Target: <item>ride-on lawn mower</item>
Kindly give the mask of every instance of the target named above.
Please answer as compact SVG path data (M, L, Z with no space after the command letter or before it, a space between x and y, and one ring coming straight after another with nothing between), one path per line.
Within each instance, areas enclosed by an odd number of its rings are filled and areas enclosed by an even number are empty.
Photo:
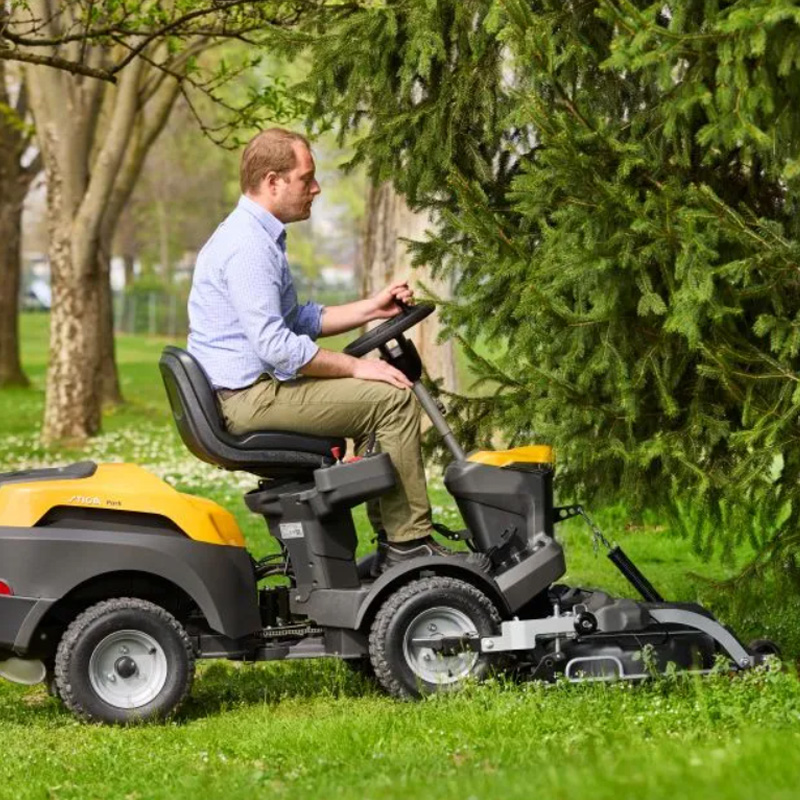
M373 578L373 554L358 562L351 508L392 488L396 479L389 455L377 452L343 463L345 441L268 430L235 437L224 430L211 386L197 362L185 351L167 346L159 364L182 440L196 456L223 469L249 471L260 480L245 498L248 507L265 518L281 554L254 562L232 515L208 500L183 494L135 465L83 463L0 475L0 675L31 684L44 679L72 711L85 718L113 723L164 717L174 710L190 691L196 657L257 661L328 656L371 669L382 688L400 699L453 690L497 667L547 680L636 680L673 663L681 670L707 671L721 654L735 671L753 667L770 645L747 648L702 606L665 601L620 549L608 546L610 559L642 596L642 602L554 584L565 572L564 553L553 533L557 522L584 513L580 506L553 507L553 451L545 446L465 454L420 378L423 369L416 349L403 333L433 311L430 305L416 305L354 341L345 351L358 358L375 349L414 382L413 391L454 457L443 478L468 527L461 534L470 549L488 556L489 569L463 557L425 557L394 566ZM282 583L258 589L261 580L283 575Z

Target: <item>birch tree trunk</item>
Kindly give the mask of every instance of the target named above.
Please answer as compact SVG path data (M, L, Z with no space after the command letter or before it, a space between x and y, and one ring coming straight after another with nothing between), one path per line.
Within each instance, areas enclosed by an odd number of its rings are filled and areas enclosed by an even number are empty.
M412 269L407 246L401 239L421 240L432 223L428 215L414 212L409 209L402 196L395 191L389 182L370 186L367 203L366 226L363 254L362 296L372 295L396 279L408 279L412 286L417 278L422 281L441 297L449 297L449 286L435 280L422 268ZM409 332L408 336L416 345L428 374L434 379L441 379L443 388L449 391L457 390L457 378L454 349L451 341L436 343L440 329L438 316L434 314Z

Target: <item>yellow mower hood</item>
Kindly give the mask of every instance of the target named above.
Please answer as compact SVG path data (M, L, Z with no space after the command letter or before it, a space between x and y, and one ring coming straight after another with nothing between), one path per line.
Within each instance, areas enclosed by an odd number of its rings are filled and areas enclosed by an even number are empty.
M548 445L529 445L508 450L496 451L477 451L470 454L467 459L470 462L475 462L498 467L505 467L514 464L554 464L554 453L552 447Z
M214 544L244 547L244 538L236 521L230 513L212 501L179 492L164 481L136 464L99 464L93 475L84 478L23 481L0 485L0 525L14 527L33 527L51 510L58 507L136 512L159 515L171 521L193 540Z

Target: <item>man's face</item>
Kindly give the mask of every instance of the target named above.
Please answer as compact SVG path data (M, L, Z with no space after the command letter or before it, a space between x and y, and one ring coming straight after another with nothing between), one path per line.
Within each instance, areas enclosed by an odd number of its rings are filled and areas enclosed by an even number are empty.
M313 158L307 147L302 142L293 142L296 161L294 168L283 175L268 179L272 196L273 214L284 224L309 218L314 198L322 191L315 177L315 166Z

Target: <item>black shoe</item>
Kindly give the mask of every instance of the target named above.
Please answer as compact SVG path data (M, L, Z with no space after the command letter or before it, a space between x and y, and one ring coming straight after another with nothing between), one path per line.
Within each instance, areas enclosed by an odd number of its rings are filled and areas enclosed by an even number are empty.
M490 559L485 554L457 552L443 546L434 540L431 536L407 542L379 542L378 551L378 557L374 567L379 574L395 566L417 558L436 556L461 558L471 565L485 571L489 571L491 564Z

